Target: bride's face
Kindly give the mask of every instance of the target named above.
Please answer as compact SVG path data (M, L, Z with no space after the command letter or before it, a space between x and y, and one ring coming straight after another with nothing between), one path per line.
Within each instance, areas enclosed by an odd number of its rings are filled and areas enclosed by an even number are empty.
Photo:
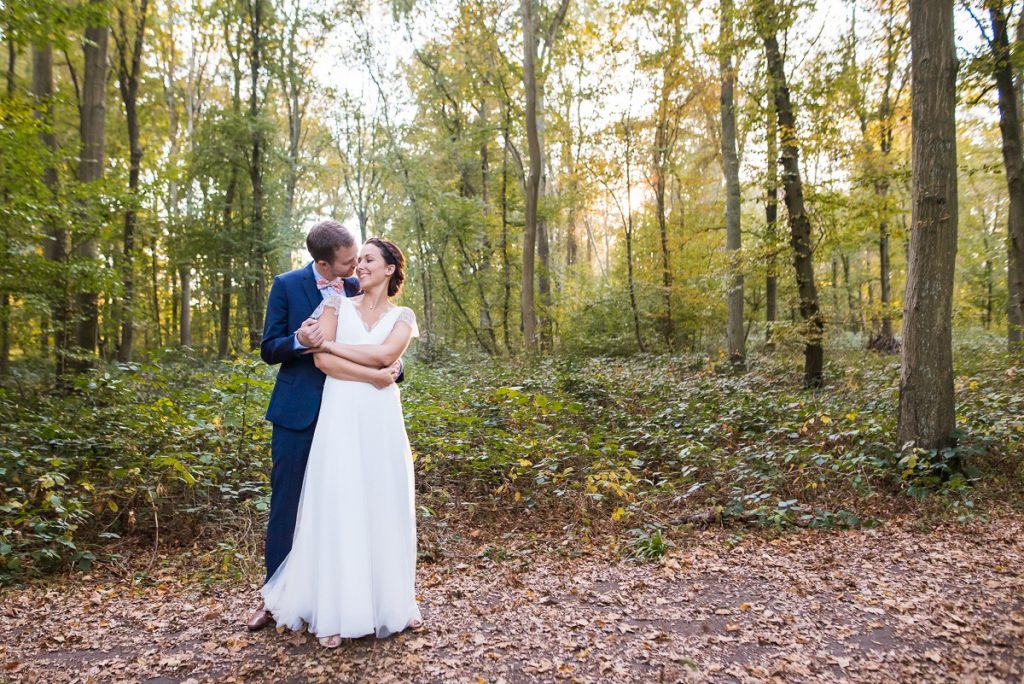
M371 243L363 246L359 256L355 272L363 289L368 289L380 283L386 283L396 268L386 262L378 246Z

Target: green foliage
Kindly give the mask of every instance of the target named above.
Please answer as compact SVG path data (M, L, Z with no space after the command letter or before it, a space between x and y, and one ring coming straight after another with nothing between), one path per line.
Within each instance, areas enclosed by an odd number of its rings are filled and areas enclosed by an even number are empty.
M779 528L796 525L830 529L871 525L888 512L943 510L965 519L997 502L1019 506L1024 478L1024 402L1010 358L982 337L957 350L958 445L944 452L900 451L893 442L898 366L891 358L851 349L828 373L838 381L812 394L801 390L792 370L800 361L785 354L752 357L746 375L719 372L715 359L697 355L637 358L550 358L530 366L453 355L441 366L410 363L402 398L416 465L419 507L425 518L447 518L471 510L569 511L586 529L598 521L628 529L622 552L640 559L657 559L667 550L667 528L698 516ZM205 361L188 352L167 351L143 363L106 366L79 377L66 396L46 390L45 382L20 365L0 391L0 418L6 426L0 445L0 579L69 568L88 568L109 541L123 537L191 540L203 524L266 514L269 500L269 430L262 418L274 371L252 356L229 362ZM209 562L229 574L238 565L238 545L228 542ZM492 544L482 556L500 562L506 551Z
M186 353L169 352L146 363L105 367L76 378L70 394L43 393L33 378L21 378L0 390L0 417L7 428L0 449L0 471L4 484L0 497L0 580L22 573L60 569L72 564L85 569L93 558L89 543L129 535L186 536L208 514L228 515L239 506L266 510L269 466L269 434L261 418L270 389L269 370L257 359L248 357L229 363L202 363Z

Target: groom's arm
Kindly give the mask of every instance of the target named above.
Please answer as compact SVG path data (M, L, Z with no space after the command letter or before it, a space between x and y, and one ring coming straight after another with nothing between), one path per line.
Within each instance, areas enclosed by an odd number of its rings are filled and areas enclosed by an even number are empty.
M299 358L304 351L300 348L296 349L294 332L288 330L288 315L287 296L284 285L279 276L274 278L268 298L264 329L260 347L261 357L268 364L276 364Z

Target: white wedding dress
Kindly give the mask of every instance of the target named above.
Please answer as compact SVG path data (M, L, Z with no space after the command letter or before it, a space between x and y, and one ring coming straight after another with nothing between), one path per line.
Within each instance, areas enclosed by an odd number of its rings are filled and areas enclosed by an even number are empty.
M291 552L260 592L278 625L297 630L305 623L309 632L321 636L360 637L371 633L381 637L401 631L421 617L415 596L416 540L412 459L397 384L380 390L367 383L326 378L322 401L304 479ZM338 310L337 341L350 344L381 344L398 321L405 321L418 334L414 312L400 306L387 311L371 330L366 327L352 302L340 295L331 295L322 304Z

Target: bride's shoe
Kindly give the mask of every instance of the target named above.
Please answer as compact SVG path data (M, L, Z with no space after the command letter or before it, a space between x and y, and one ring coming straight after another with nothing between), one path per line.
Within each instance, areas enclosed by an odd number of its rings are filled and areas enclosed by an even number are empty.
M425 627L423 620L417 618L409 622L406 629L414 633L423 631Z
M342 639L338 634L326 637L320 637L318 640L320 645L325 648L330 649L338 648L342 644Z

